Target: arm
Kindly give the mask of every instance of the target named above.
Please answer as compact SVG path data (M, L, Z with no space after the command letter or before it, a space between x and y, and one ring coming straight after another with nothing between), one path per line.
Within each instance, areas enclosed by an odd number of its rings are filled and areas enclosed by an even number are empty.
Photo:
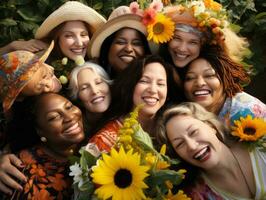
M22 174L18 168L24 167L23 166L23 165L20 159L19 159L13 154L5 154L0 156L0 191L11 195L12 193L12 189L18 190L22 191L23 189L21 185L14 180L14 177L18 179L20 181L26 182L27 180L23 173Z
M22 50L29 51L33 53L46 49L48 46L48 45L40 40L32 39L31 40L25 41L19 41L21 40L14 41L10 43L5 46L0 48L0 55L11 52L11 51Z

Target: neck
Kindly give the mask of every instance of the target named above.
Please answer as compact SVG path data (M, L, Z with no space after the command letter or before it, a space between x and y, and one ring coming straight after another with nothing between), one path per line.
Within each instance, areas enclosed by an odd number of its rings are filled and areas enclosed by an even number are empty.
M56 159L63 160L67 160L67 157L71 156L72 154L73 156L73 153L77 146L76 144L67 146L66 147L62 147L52 144L53 145L46 144L42 144L43 147L45 152L46 153L50 156Z
M226 95L224 94L221 98L217 99L219 100L217 101L213 104L205 108L207 109L207 110L211 112L217 114L215 115L219 115L220 111L222 108L226 99Z
M149 133L149 135L152 135L153 131L154 121L153 117L143 117L139 116L138 119L141 125L141 126L145 132Z
M102 116L102 113L94 113L87 111L86 110L85 116L86 114L86 118L89 124L93 124L97 123Z

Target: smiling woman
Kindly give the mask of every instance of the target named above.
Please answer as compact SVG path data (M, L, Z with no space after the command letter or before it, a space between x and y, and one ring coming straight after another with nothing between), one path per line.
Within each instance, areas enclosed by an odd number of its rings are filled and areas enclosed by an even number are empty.
M9 123L8 130L8 138L15 136L16 141L10 141L11 147L17 154L23 163L23 172L28 178L21 191L15 191L12 198L23 199L35 198L46 199L52 198L59 199L65 198L69 199L72 193L71 186L71 180L68 176L68 171L66 167L68 163L67 157L73 154L78 144L84 139L84 135L81 111L68 100L58 94L48 93L29 99L20 106L17 105L14 119Z
M186 163L198 169L197 178L193 177L193 181L191 181L186 189L192 199L210 199L221 200L254 199L256 200L265 199L266 175L264 172L266 168L266 155L265 151L257 146L249 148L245 145L235 141L230 140L228 136L229 132L213 113L207 111L198 104L189 102L173 106L165 111L159 123L159 128L157 133L157 137L163 144L168 143L174 154L180 157Z

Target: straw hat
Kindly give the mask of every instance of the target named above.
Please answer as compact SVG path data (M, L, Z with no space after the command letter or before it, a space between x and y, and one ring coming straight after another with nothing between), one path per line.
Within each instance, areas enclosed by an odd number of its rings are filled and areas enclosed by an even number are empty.
M140 32L146 36L147 36L147 31L145 26L142 22L142 18L138 15L130 13L129 7L128 10L125 6L121 6L114 10L112 14L110 16L107 22L93 34L92 38L89 43L88 47L87 54L91 59L94 58L98 58L100 54L100 50L103 43L107 37L108 37L117 31L123 28L130 28L138 30Z
M28 51L15 51L5 54L1 55L0 60L0 100L2 101L4 112L8 111L19 94L40 67L42 62L43 64L47 58L52 50L54 46L54 42L52 41L49 47L41 57L38 56Z
M52 30L59 25L64 22L68 21L72 21L79 20L84 22L88 24L90 28L91 33L93 34L96 30L98 28L103 25L106 21L106 19L93 9L79 2L75 1L68 1L48 16L45 20L37 30L35 37L37 39L41 39L47 37L51 30Z

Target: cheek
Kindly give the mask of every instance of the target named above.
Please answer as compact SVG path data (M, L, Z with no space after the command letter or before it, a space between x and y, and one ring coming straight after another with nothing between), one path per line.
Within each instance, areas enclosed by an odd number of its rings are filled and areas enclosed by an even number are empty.
M137 58L145 55L144 47L142 46L136 46L138 47L134 47L134 49L136 53Z
M186 96L189 96L191 94L192 90L192 84L193 86L192 82L185 82L184 85L184 92Z

